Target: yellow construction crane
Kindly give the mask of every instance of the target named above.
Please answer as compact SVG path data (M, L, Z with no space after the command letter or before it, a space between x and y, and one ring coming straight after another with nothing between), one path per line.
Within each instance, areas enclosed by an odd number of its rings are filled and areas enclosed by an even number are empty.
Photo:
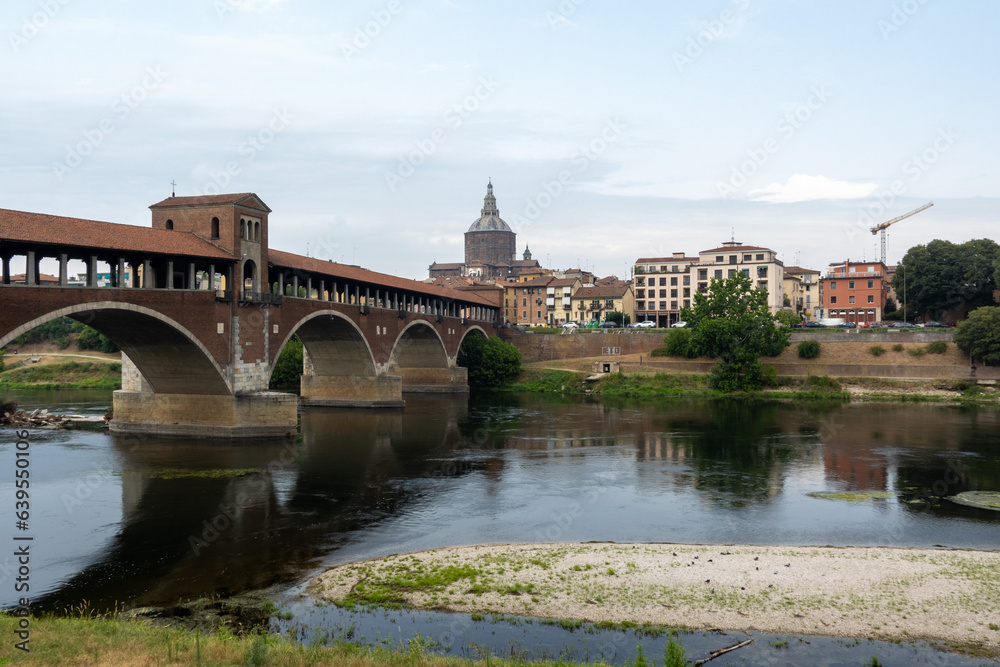
M933 206L934 202L930 202L918 208L905 214L875 226L871 228L871 233L874 235L881 231L881 262L885 266L886 258L886 235L885 230L890 226L925 210Z

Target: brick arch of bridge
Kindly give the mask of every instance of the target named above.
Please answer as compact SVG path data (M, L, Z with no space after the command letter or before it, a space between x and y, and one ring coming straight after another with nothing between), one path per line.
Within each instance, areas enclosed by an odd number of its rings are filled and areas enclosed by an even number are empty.
M90 326L116 343L140 371L154 392L168 394L229 395L233 393L230 383L208 349L192 332L175 320L152 309L133 304L107 301L99 301L71 305L56 309L26 322L0 337L0 348L24 333L55 319L65 316Z
M452 364L453 358L448 354L445 343L435 326L426 320L418 319L408 323L397 336L393 344L390 363L401 369L410 368L449 368Z
M281 351L294 334L298 334L308 355L314 375L322 376L360 376L371 377L377 374L373 352L362 330L351 318L335 310L323 310L308 314L292 326L276 352L272 367Z

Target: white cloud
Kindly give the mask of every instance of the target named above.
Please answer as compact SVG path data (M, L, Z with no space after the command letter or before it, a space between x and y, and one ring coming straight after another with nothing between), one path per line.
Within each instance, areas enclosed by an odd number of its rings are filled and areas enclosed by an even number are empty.
M859 199L871 195L879 186L875 183L853 183L846 181L836 181L821 175L813 176L802 174L796 174L791 176L785 184L773 183L763 188L751 191L749 195L752 200L773 203L792 203L817 200L836 199Z

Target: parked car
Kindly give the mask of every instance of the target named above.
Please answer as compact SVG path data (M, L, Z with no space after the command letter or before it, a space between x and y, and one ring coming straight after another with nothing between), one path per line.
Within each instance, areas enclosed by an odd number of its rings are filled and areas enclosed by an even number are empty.
M611 321L604 321L599 324L600 329L601 328L618 328L619 325L615 322Z
M687 322L685 321L679 321L672 324L670 328L686 328L687 326Z
M645 320L643 321L635 322L630 325L631 328L656 328L656 322L649 320Z
M566 321L562 326L563 329L565 329L569 330L578 328L578 324L576 322L572 321Z
M915 324L907 322L897 322L893 324L893 328L919 328Z
M940 322L934 321L930 321L917 325L926 328L948 328L948 325Z
M823 324L817 321L809 320L804 322L800 325L804 328L823 328L824 326Z

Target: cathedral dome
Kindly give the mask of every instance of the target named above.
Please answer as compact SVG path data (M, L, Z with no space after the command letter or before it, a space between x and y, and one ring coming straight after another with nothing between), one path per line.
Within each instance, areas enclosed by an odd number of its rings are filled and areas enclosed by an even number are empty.
M500 218L491 182L488 185L486 197L484 199L484 206L481 212L481 217L473 222L468 231L469 232L499 231L512 233L512 231L505 221Z

